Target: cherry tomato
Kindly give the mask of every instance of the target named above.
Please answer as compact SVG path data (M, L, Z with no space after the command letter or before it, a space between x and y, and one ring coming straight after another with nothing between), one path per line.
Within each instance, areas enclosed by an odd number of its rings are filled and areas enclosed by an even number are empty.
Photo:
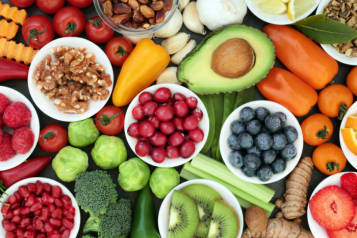
M73 6L79 8L83 8L88 6L93 3L93 0L66 0Z
M64 6L65 0L36 0L36 3L39 9L45 13L50 14L54 14L58 11Z
M83 31L85 26L86 20L84 15L80 9L70 6L61 9L56 13L53 20L53 24L55 28L56 33L62 37L77 36Z
M28 18L26 20L22 28L22 34L25 41L29 45L34 48L39 49L41 48L54 39L54 29L52 24L50 20L44 16L40 15L36 15Z
M113 38L115 32L104 22L102 20L99 16L94 16L96 17L93 17L86 23L85 30L87 37L93 42L99 44L108 42L111 38Z
M30 6L34 3L35 0L10 0L11 3L17 7L22 8L26 8Z
M338 117L339 120L341 120L353 102L353 95L350 89L344 85L338 84L334 84L325 88L320 92L318 100L318 106L320 111L325 115L329 117Z
M133 50L133 46L131 42L125 38L123 37L115 37L110 40L107 44L105 50L105 52L109 59L112 64L116 66L122 66L125 61Z
M318 169L323 173L327 175L332 175L343 171L346 165L346 158L343 152L340 147L339 147L334 144L329 143L325 143L317 147L313 153L313 162L317 169Z
M348 88L352 91L353 94L357 96L357 67L354 67L350 72L347 77L346 83Z
M301 123L301 127L304 141L308 144L314 146L320 145L324 143L329 140L333 133L333 125L330 119L326 116L322 114L313 114L307 118Z
M124 126L125 113L119 108L111 105L107 105L109 106L106 106L102 109L96 114L96 118L94 119L97 127L102 133L109 135L115 135L119 133L123 130Z
M40 131L40 135L38 139L39 144L42 149L49 153L55 153L59 151L68 144L68 134L66 130L60 125L56 124L52 124L45 127Z

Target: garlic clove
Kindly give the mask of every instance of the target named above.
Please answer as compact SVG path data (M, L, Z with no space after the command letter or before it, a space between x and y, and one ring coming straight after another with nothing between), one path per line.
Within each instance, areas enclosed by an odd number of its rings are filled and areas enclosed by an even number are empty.
M181 11L189 4L190 0L180 0L179 3L179 10Z
M188 41L190 37L190 35L186 33L182 32L168 38L163 41L162 40L161 46L165 49L168 54L174 54L184 48Z
M154 33L154 38L167 38L172 36L179 32L180 28L181 29L183 22L182 16L181 12L177 9L174 15L170 20L163 28L158 31Z
M167 83L181 85L182 83L177 78L177 67L169 67L165 69L156 80L156 84L163 84Z
M129 40L132 44L136 45L141 39L145 38L152 39L153 35L154 34L150 34L150 35L139 36L135 36L123 35L123 37Z
M171 58L171 62L174 64L179 65L182 61L197 45L196 41L194 40L190 40L183 49L182 49L174 55Z
M183 14L183 21L185 25L189 30L198 34L200 34L205 35L206 33L204 26L201 22L199 18L199 14L196 7L196 2L190 2L186 7Z

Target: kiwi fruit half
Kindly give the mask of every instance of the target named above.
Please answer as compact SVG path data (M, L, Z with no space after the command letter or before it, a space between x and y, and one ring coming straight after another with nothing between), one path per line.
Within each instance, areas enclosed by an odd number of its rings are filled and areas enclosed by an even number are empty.
M227 203L221 200L217 199L216 199L211 220L210 228L209 229L208 238L235 238L238 236L239 228L239 219L237 214L235 210Z
M190 238L194 236L198 228L199 224L199 218L198 209L196 203L192 197L185 193L176 189L173 193L170 209L169 223L168 238Z
M211 218L215 202L215 199L222 199L221 195L216 191L210 187L204 185L198 184L193 184L188 186L181 190L191 196L195 201L197 205L199 211L200 223L199 227L195 235L198 237L207 237L211 220Z

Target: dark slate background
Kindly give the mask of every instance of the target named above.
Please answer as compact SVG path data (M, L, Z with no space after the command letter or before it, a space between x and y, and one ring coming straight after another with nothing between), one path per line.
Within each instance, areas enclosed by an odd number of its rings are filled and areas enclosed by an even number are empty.
M41 128L51 124L59 124L67 128L69 123L57 121L49 117L39 110L31 98L25 79L17 79L3 82L0 85L12 88L20 92L27 97L36 108L40 121ZM116 182L119 174L118 168L108 171L114 181L117 185L117 190L119 194L119 198L130 198L133 206L135 203L137 192L124 192ZM74 194L74 182L66 183L59 180L52 168L51 163L37 176L50 178L62 183ZM252 14L248 8L248 12L244 19L243 24L262 30L267 23L262 21ZM346 84L346 78L348 74L353 67L339 63L339 70L333 81L339 84ZM272 201L274 203L275 200L282 197L285 191L285 179L268 185L268 186L276 191L275 195ZM308 197L310 197L314 189L326 176L314 168L312 180L310 184ZM334 132L328 142L333 143L340 146L339 138L338 131L339 133L340 121L336 118L331 118L334 126ZM43 15L47 17L52 21L54 15L49 15L44 13L38 9L36 3L26 9L29 16L38 15ZM98 15L93 4L88 7L81 9L85 15L86 20ZM93 144L83 149L89 155L89 166L88 171L100 169L93 161L90 154ZM128 151L128 158L137 157L126 142L124 132L121 132L118 136L123 140ZM194 40L198 43L205 37L191 32L183 25L181 31L189 33ZM302 156L312 156L315 147L305 144ZM37 146L30 158L48 155L50 155ZM77 237L81 237L84 224L89 216L81 210L82 219L80 232ZM315 113L320 113L316 104L309 113L310 114L298 118L300 123L308 116ZM21 33L21 27L13 40L17 42L25 43ZM156 213L158 213L162 200L153 195L155 205ZM266 100L257 89L254 97L257 100ZM113 66L114 72L115 82L120 72L120 67ZM302 217L304 228L309 229L306 214ZM357 171L348 162L344 171ZM285 68L277 58L275 66ZM87 38L84 30L78 37ZM154 41L159 45L163 39L155 39ZM100 44L99 47L105 50L105 44ZM2 0L2 3L7 3L12 4L7 0ZM156 167L150 166L152 172ZM115 33L115 36L122 36L118 33ZM112 105L111 99L107 105ZM56 154L50 154L53 159ZM275 209L273 215L279 210ZM180 171L181 167L175 168ZM66 1L65 7L69 5ZM59 37L56 33L55 38ZM170 66L176 66L170 63ZM126 107L122 109L126 111ZM206 29L208 34L209 29Z

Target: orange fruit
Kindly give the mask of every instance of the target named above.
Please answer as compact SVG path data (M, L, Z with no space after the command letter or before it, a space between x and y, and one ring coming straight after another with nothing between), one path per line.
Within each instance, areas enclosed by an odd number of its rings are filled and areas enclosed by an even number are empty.
M356 155L357 155L357 144L356 131L351 128L343 128L345 129L341 129L341 133L344 141L346 145L349 149L350 151Z

